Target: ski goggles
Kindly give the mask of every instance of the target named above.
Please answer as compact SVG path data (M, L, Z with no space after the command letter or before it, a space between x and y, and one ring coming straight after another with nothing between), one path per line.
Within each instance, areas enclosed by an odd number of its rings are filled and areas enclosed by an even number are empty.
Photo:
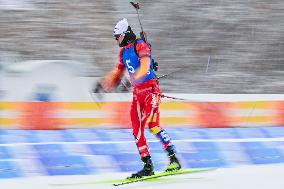
M119 40L117 39L122 35L120 34L115 34L113 35L115 40Z

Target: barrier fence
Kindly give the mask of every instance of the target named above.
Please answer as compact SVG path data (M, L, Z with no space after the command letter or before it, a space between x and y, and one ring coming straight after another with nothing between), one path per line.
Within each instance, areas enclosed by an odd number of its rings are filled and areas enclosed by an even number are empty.
M129 112L130 112L131 102L77 102L43 102L39 101L29 102L20 102L0 101L0 122L1 128L10 129L53 129L76 128L91 128L89 127L102 128L108 127L115 128L131 128ZM248 101L226 102L192 102L166 101L161 103L161 124L165 127L193 127L212 128L235 127L275 126L280 126L284 125L284 101Z

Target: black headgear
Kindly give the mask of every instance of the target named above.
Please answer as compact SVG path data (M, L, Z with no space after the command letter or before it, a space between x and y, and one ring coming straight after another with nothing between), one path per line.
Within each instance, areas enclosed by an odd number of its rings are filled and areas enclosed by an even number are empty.
M136 38L136 36L132 30L130 26L129 25L127 29L124 33L124 38L122 42L120 43L119 44L120 47L123 47L133 42Z

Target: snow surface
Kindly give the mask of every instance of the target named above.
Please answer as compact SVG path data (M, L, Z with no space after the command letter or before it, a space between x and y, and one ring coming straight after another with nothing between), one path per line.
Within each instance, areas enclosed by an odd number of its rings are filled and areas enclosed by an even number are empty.
M66 176L48 176L24 178L12 179L6 179L0 180L0 188L3 189L93 189L124 188L160 189L236 189L284 189L284 164L267 164L265 165L250 165L227 168L220 168L216 170L207 172L167 177L151 182L145 182L133 183L128 185L118 186L114 186L111 184L77 184L81 182L91 182L124 178L131 173L102 173L94 175Z

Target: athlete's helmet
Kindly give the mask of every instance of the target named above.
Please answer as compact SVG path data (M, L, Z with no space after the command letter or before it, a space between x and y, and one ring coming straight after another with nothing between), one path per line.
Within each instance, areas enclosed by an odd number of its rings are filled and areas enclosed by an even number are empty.
M121 20L116 24L116 25L113 32L113 36L116 38L117 38L122 35L124 38L122 42L120 43L119 44L120 47L123 47L134 41L136 39L136 35L133 32L131 28L128 23L126 18L125 18Z

